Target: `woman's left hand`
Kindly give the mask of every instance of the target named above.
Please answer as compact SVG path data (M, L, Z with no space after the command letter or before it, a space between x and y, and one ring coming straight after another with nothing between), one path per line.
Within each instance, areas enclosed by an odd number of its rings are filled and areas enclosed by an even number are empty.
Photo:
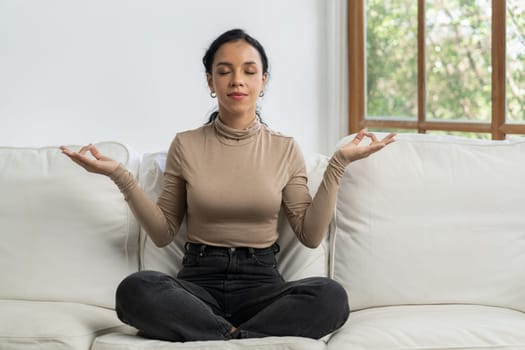
M352 141L346 144L339 149L345 159L349 162L365 158L374 153L380 150L389 144L395 141L394 137L396 136L396 133L391 133L379 141L376 136L372 133L368 132L364 129L358 133ZM371 139L371 144L364 146L359 146L362 140L367 137Z

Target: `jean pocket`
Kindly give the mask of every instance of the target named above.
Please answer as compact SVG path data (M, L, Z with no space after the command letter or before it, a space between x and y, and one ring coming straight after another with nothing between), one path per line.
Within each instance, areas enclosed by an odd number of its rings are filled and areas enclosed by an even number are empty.
M185 267L190 267L197 266L198 264L198 256L193 254L190 254L186 253L183 257L182 261L182 265Z
M256 253L252 255L253 262L257 265L263 267L271 267L275 268L277 265L275 255L271 253L267 254L258 254Z

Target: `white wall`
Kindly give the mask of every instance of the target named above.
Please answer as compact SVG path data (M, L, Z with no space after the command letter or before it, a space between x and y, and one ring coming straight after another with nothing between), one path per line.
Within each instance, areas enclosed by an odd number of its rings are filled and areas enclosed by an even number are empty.
M61 0L0 0L0 146L34 146L87 143L108 140L122 141L139 152L166 150L176 132L201 126L216 102L209 97L201 58L211 41L223 31L236 27L244 28L264 45L270 58L271 77L262 105L262 117L274 129L295 137L305 152L328 152L344 132L341 128L341 111L333 107L334 85L333 76L340 77L341 72L334 68L331 55L340 53L330 41L334 31L330 11L335 10L328 0L273 0L257 1L235 0L202 0L186 1L164 0L97 0L83 1Z

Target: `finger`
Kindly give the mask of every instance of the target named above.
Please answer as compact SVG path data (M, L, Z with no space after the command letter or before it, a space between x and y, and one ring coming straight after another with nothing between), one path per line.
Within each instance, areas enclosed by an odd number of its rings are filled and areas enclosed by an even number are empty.
M63 151L61 152L67 155L71 155L73 152L66 147L64 146L60 146L60 150Z
M362 130L357 133L357 134L351 142L352 143L355 145L358 145L362 140L365 137L366 133L366 129L362 129Z
M394 137L398 134L396 133L390 133L390 134L383 138L381 142L387 144L389 144L395 141Z
M93 144L91 148L90 147L90 152L95 158L99 160L103 160L105 158L98 150Z
M64 147L63 152L63 153L74 162L87 170L88 167L91 167L90 161L92 161L90 159L84 156L70 150Z
M74 152L72 152L70 156L70 158L80 164L84 167L93 167L94 165L95 160L82 154Z
M373 133L366 133L366 136L370 138L374 143L378 141L378 140L375 134Z
M104 155L98 151L99 150L94 147L96 146L93 146L93 148L96 153L96 154L92 152L93 156L98 160L107 161L113 161L113 159Z
M78 153L82 155L87 154L85 153L93 147L93 145L91 144L84 146L80 149Z

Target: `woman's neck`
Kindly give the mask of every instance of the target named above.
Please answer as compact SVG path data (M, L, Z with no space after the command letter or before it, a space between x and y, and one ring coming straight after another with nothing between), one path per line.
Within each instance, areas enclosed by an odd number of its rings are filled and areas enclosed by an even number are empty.
M218 118L226 125L231 128L241 130L248 128L254 121L257 117L255 112L251 113L247 113L240 115L235 115L224 113L219 109L219 113Z

